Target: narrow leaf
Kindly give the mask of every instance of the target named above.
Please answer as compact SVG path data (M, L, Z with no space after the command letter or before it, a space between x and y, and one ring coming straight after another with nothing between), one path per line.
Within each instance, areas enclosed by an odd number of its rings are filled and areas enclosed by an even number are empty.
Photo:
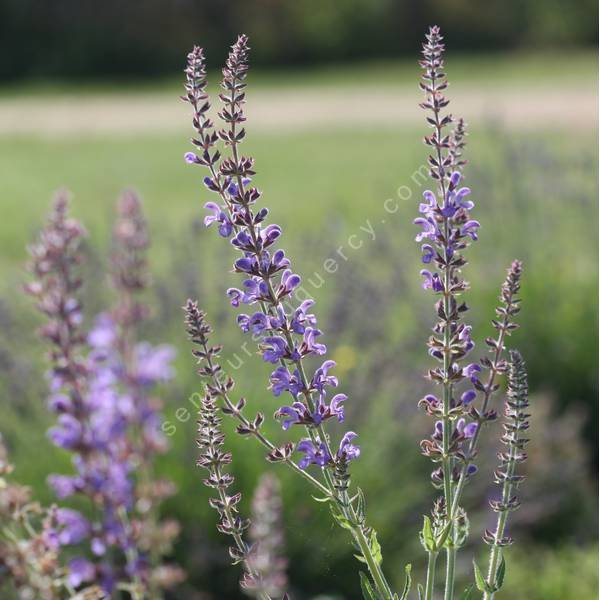
M477 589L482 592L489 592L491 591L490 587L484 578L474 558L473 560L474 573L476 582Z
M424 600L425 595L423 586L419 583L417 587L418 596L418 600Z
M431 522L429 517L425 515L424 520L423 528L421 532L421 541L424 547L427 551L432 552L436 551L436 546L433 534Z
M364 572L360 571L359 573L362 593L364 600L378 600L378 599L367 576Z
M382 554L381 547L377 539L377 535L375 530L372 530L370 537L370 548L374 559L379 566L382 562L383 558L382 559Z
M505 575L506 565L505 560L502 554L500 566L499 564L496 574L495 583L496 591L500 589L503 585Z
M449 521L445 526L435 543L435 548L438 549L442 548L447 539L452 527L452 521Z
M320 503L326 503L331 501L333 499L330 497L325 497L319 498L321 497L312 496L313 500Z
M460 600L472 600L474 587L475 586L471 585L469 587L464 590L459 599Z
M401 595L399 600L407 600L411 588L412 582L411 573L412 567L411 563L405 566L405 576L406 574L405 584Z

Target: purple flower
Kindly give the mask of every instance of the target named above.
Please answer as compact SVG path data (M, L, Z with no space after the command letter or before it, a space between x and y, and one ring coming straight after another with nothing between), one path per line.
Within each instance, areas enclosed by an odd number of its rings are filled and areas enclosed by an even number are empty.
M475 220L470 220L463 226L462 231L462 235L468 235L471 239L476 240L478 239L477 231L480 227L480 223Z
M192 152L188 152L184 154L184 159L187 164L200 164L200 160L196 154Z
M94 581L96 576L96 569L93 563L86 559L81 557L71 559L68 564L68 580L70 585L74 588L78 588L81 584Z
M294 397L301 393L304 389L301 382L299 373L297 369L295 370L293 375L291 375L286 367L282 366L276 369L270 376L271 388L274 396L278 397L284 391L289 391Z
M422 262L425 264L429 264L432 260L435 255L435 252L433 248L430 244L423 244L421 248L421 249L423 253L422 258Z
M476 391L471 389L464 392L461 396L461 404L465 405L465 406L470 404L476 397L477 395Z
M291 318L290 327L294 333L301 334L305 332L307 326L311 326L316 325L317 321L315 315L307 313L308 309L316 303L312 299L307 299L301 303L299 307L295 310Z
M260 334L269 329L270 323L264 313L256 313L250 317L245 314L241 314L237 317L237 321L242 331L247 332L251 330L256 335Z
M136 367L135 375L138 382L142 385L148 386L160 382L164 382L173 378L174 372L172 365L175 355L175 350L171 345L166 345L153 346L146 342L141 342L135 347Z
M315 338L321 335L323 333L319 330L311 327L307 327L304 332L303 338L303 342L301 347L301 351L302 355L312 353L319 355L322 355L326 353L326 345L315 342Z
M205 216L204 221L204 226L209 227L214 223L218 223L219 225L218 229L219 233L222 237L229 237L233 230L233 225L225 212L216 204L212 202L208 202L203 206L208 209L212 214Z
M106 313L102 313L95 319L94 326L88 335L88 344L92 347L99 350L103 350L110 347L113 343L116 337L116 329L115 324L111 317Z
M82 425L78 419L72 415L68 414L61 414L58 419L58 426L51 428L48 433L49 437L54 444L65 449L75 449L82 441L83 433L83 429Z
M59 527L58 540L61 545L70 545L77 544L89 536L91 529L89 521L78 512L74 510L63 508L59 508L56 513L56 520Z
M329 370L337 364L332 360L326 360L315 372L311 382L311 387L316 390L319 394L323 394L325 390L325 386L328 385L334 387L338 387L338 381L337 377L328 374Z
M48 482L59 499L63 499L73 495L82 489L84 484L83 480L81 478L62 475L50 475L48 478Z
M262 347L263 357L264 361L273 363L274 364L284 358L288 353L287 343L286 340L278 336L270 336L264 338Z
M415 241L421 242L426 239L429 240L435 240L436 231L437 231L434 221L430 218L418 218L414 220L414 224L418 225L422 227L423 231L416 236Z
M352 444L352 442L357 436L356 432L348 431L343 437L340 443L339 448L337 455L340 458L342 458L346 461L350 461L355 459L360 456L360 448L357 446Z
M443 289L443 284L437 272L433 274L429 271L424 269L419 272L424 278L422 285L423 289L431 289L435 292L442 292L444 288Z
M298 466L302 469L306 469L310 464L314 464L324 468L332 460L326 446L323 442L319 442L317 446L309 439L305 438L300 441L297 446L297 450L305 455L298 461Z
M295 288L299 286L301 282L301 278L290 270L286 269L283 273L281 278L281 282L280 295L286 295L291 293Z
M302 402L294 402L292 406L282 406L275 414L275 418L282 419L282 428L287 431L292 424L302 424L306 415L309 415L308 410ZM312 420L312 416L311 418L308 420Z

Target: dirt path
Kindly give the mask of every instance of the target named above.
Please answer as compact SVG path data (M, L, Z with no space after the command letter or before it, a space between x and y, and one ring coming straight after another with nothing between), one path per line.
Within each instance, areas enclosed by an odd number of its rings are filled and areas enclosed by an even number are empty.
M88 135L176 132L189 130L189 107L178 101L176 95L100 94L96 95L0 98L0 135L18 134L57 137ZM410 88L386 88L371 92L367 88L338 88L269 90L262 89L250 95L247 110L252 129L261 131L312 130L328 126L342 128L384 126L402 126L418 123L422 115L416 105L419 100L418 90ZM511 88L453 90L452 106L456 114L464 115L468 122L492 121L510 128L529 129L571 129L594 132L597 128L598 95L594 85L590 83L576 88L558 89L547 86L519 90Z

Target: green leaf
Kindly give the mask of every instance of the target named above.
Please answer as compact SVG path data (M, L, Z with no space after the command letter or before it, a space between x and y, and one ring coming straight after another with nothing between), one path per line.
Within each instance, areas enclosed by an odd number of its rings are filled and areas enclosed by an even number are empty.
M360 571L359 573L362 593L364 600L379 600L370 582L368 576L364 572Z
M436 545L434 537L430 518L425 515L424 518L424 522L420 537L421 537L421 542L425 549L429 552L436 552Z
M359 561L365 564L368 564L367 561L363 555L357 554L352 555Z
M505 575L506 565L505 560L502 554L500 565L498 567L495 578L495 586L497 592L503 585Z
M474 586L470 585L469 587L464 590L459 599L460 600L471 600L473 593Z
M349 520L337 511L334 505L330 504L331 514L332 512L333 517L338 524L343 528L351 531L355 529L355 525Z
M366 501L362 489L357 487L357 492L356 496L357 502L356 512L359 519L359 521L364 519L366 511Z
M315 496L311 496L316 502L323 503L331 502L334 499L330 496L321 498Z
M423 585L419 583L417 586L418 598L420 600L424 600L425 595Z
M412 583L411 573L412 567L411 563L405 566L405 576L406 574L405 584L401 595L399 600L407 600L410 590Z
M370 536L370 547L372 555L376 563L380 565L383 561L381 547L377 539L377 535L375 530L372 530Z
M452 521L449 521L445 526L438 538L435 542L435 547L437 551L442 548L447 539L452 527Z
M485 580L474 558L473 561L474 571L477 589L482 592L487 592L489 593L494 591Z

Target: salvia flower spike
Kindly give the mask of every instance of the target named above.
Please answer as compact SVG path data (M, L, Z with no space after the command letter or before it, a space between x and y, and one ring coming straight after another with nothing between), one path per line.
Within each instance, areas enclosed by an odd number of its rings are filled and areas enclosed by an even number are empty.
M271 597L263 589L257 571L250 561L251 546L243 540L244 533L250 524L249 519L243 519L239 514L237 506L241 499L241 492L230 495L227 490L234 482L234 477L225 470L232 460L231 453L224 451L223 446L225 437L221 429L221 420L216 403L216 397L208 390L201 402L198 418L198 430L197 445L201 451L196 464L208 471L208 476L204 481L205 485L215 490L217 496L210 500L210 504L219 514L220 518L217 528L221 533L231 536L235 544L229 548L229 553L234 564L243 563L245 573L241 583L242 587L249 590L256 590L256 597L267 600Z
M485 600L493 600L495 594L502 586L505 568L502 548L511 544L514 540L505 532L509 513L519 508L520 504L515 492L525 477L517 472L517 466L528 458L524 448L529 441L526 436L529 429L528 398L528 385L525 364L519 352L511 349L508 370L508 390L505 404L502 443L506 446L506 450L498 453L500 464L494 475L495 480L501 489L501 497L490 501L490 506L497 514L497 522L495 531L486 530L483 537L485 542L490 545L490 554L488 572L483 592Z
M486 343L492 358L485 357L480 360L481 368L477 369L473 368L471 378L474 389L468 392L471 403L469 415L476 428L474 434L470 439L464 457L454 497L453 514L457 512L464 487L470 476L476 472L476 467L473 462L476 456L478 443L485 424L494 421L498 415L490 405L494 393L499 389L498 376L507 373L507 362L504 357L506 339L519 325L513 320L520 313L520 300L518 296L523 269L521 261L515 260L507 271L507 276L501 287L500 304L496 309L496 318L491 322L497 333L496 338L488 337ZM482 398L480 406L476 406L475 399L478 393ZM487 381L482 377L487 370Z
M41 335L52 343L49 408L58 415L56 426L50 429L49 436L55 445L72 453L76 475L50 475L49 482L60 500L79 494L87 498L97 510L91 519L72 509L59 509L58 516L61 545L89 546L89 554L73 557L68 564L68 583L74 589L98 584L106 595L118 589L127 590L133 599L146 597L152 588L172 585L181 579L181 573L164 565L149 565L149 547L140 543L149 530L147 526L140 537L137 519L132 522L131 515L148 499L136 484L134 470L140 466L140 455L150 453L164 445L159 429L158 413L147 400L149 392L156 383L170 378L172 350L162 347L154 348L145 343L136 343L130 328L140 316L136 304L122 299L115 314L101 313L88 333L84 330L82 309L79 297L81 282L77 271L82 259L79 245L84 233L82 226L69 217L66 196L60 195L38 242L30 250L32 258L30 268L35 278L25 289L38 299L38 307L50 321L41 329ZM119 266L113 272L119 293L126 287L138 288L140 284L139 258L130 256L126 241L134 231L136 254L145 245L132 221L141 218L130 197L121 204L121 215L116 227L115 264ZM163 541L169 539L169 527L159 535ZM131 371L129 357L138 366ZM132 431L139 432L134 439L128 433Z
M345 394L337 394L327 400L327 388L338 386L337 378L327 374L336 363L326 359L311 377L307 373L306 356L323 356L328 349L321 341L322 332L312 311L313 299L296 302L294 294L301 284L301 277L292 271L290 259L276 245L282 233L280 225L266 224L267 208L256 209L256 204L262 193L252 184L254 159L240 154L240 145L246 134L244 130L248 47L248 38L241 34L232 48L223 71L220 118L225 126L216 132L208 114L210 106L206 90L206 70L203 51L196 46L188 56L184 99L193 107L193 123L197 136L191 141L198 151L185 154L186 162L207 167L208 173L204 180L206 188L217 196L217 201L204 204L209 213L204 220L206 226L216 225L220 236L227 239L242 256L234 262L234 270L244 277L242 288L229 288L227 294L232 305L254 307L255 313L238 315L238 323L242 330L260 338L259 348L264 360L276 366L271 376L271 389L276 397L285 391L291 398L290 404L282 406L275 414L286 430L295 425L303 427L307 435L294 448L303 455L298 464L302 470L312 465L320 467L327 492L334 497L339 515L347 525L368 566L375 585L385 599L393 596L369 543L370 530L359 521L356 508L348 498L349 463L360 455L360 449L354 442L357 433L347 431L335 448L325 429L326 422L333 418L343 422ZM229 156L223 158L215 143L220 139L229 150ZM343 474L344 484L339 486L339 473Z
M474 204L468 199L470 188L460 187L462 160L457 155L465 133L458 129L453 135L445 132L453 120L452 116L444 113L449 101L443 93L448 85L444 71L442 36L438 27L430 27L423 47L423 58L420 63L423 70L423 80L420 85L425 94L425 101L420 105L428 114L426 119L433 132L423 140L432 150L428 158L430 176L436 184L436 190L424 192L424 201L419 208L421 216L414 221L422 230L415 239L421 244L422 262L429 267L422 270L423 288L429 289L439 298L436 303L437 322L428 343L429 354L439 365L428 372L430 380L441 387L441 397L429 395L419 402L436 419L433 434L421 443L423 453L437 465L432 474L433 485L443 490L445 506L449 509L453 506L454 486L459 476L459 466L464 454L464 447L475 432L475 425L465 423L473 393L468 391L458 395L458 386L478 369L478 365L462 363L474 348L470 326L461 321L468 305L458 299L469 286L460 273L467 262L463 253L470 243L478 238L479 223L469 216ZM454 544L450 543L447 547L447 576L445 598L451 600L455 554ZM450 540L454 537L453 513L447 509L446 522ZM435 555L439 551L438 544L429 551L430 557L430 571L435 568ZM426 600L432 597L434 589L426 589ZM433 587L433 575L429 573L428 581ZM451 139L455 140L451 152Z

